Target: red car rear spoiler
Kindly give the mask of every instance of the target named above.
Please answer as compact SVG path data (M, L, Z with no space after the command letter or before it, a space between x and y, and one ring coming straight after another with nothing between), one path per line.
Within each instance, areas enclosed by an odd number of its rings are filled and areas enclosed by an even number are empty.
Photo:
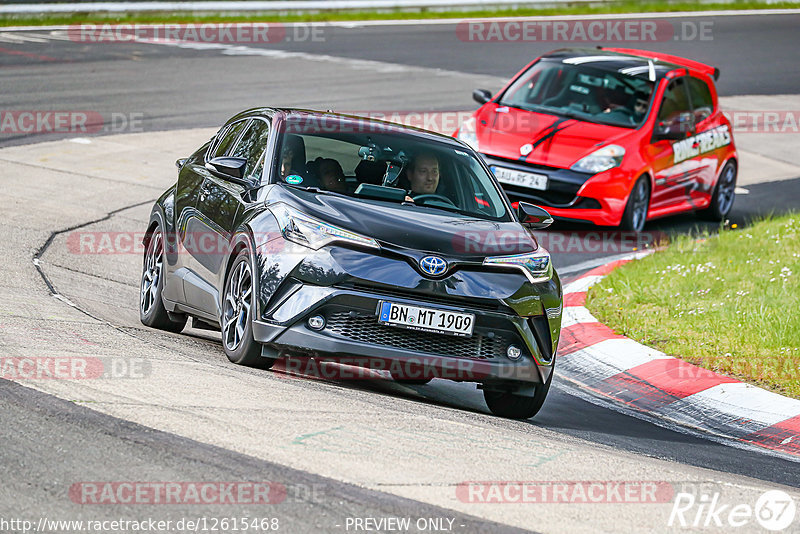
M699 71L708 76L712 76L716 81L719 77L720 71L718 68L699 62L672 55L643 50L622 48L614 48L598 47L604 50L654 59L662 60L677 64L695 70Z

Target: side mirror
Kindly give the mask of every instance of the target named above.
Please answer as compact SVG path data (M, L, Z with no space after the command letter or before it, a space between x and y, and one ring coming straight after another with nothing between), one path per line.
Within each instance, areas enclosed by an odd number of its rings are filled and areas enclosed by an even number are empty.
M483 89L474 89L472 95L473 99L478 103L482 105L490 101L492 97L492 93L490 91Z
M188 158L181 158L176 160L175 164L178 169L182 169L182 168L186 163L188 160Z
M539 230L547 228L554 222L552 216L544 209L538 206L524 202L518 202L518 214L520 222L526 227L533 230Z
M205 168L214 175L220 178L245 186L252 186L253 184L243 178L244 172L247 162L246 158L226 157L217 157L205 163Z
M679 140L685 138L691 131L693 127L693 119L691 113L686 112L680 114L676 119L668 122L661 121L657 122L654 131L654 140Z
M664 140L680 140L686 136L685 132L680 132L677 128L673 128L668 124L662 121L657 123L654 129L653 138L655 141Z

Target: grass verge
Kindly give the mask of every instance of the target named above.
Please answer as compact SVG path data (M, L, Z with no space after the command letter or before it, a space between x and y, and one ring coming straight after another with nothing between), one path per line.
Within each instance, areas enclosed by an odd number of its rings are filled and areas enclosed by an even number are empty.
M586 305L599 320L627 337L699 366L800 399L800 213L763 220L745 229L735 230L726 229L714 236L681 236L663 251L620 267L589 290Z
M800 2L770 2L754 0L735 0L731 2L718 2L702 3L661 0L642 2L624 0L617 2L602 4L580 4L549 8L533 8L444 11L423 9L417 10L345 11L303 12L222 13L190 12L185 13L169 12L92 13L1 15L0 26L66 25L84 23L147 23L230 22L309 22L379 20L401 20L414 19L518 17L529 16L578 15L625 13L682 12L713 10L777 9L800 8Z

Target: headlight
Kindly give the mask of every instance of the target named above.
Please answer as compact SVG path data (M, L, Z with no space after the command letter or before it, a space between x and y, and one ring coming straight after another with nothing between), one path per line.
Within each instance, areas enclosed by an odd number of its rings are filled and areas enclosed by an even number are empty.
M284 238L295 243L317 250L322 247L336 242L353 244L371 248L380 248L379 244L373 239L347 230L334 225L317 220L283 203L278 203L268 207L276 218Z
M464 121L459 129L457 138L468 145L476 151L479 151L479 145L476 130L476 121L474 116Z
M595 174L612 168L620 165L626 150L622 147L617 145L608 145L581 159L572 166L570 170Z
M487 265L505 266L522 270L531 283L536 283L548 281L552 278L553 272L550 256L548 251L541 247L537 251L530 253L515 255L487 257L482 264Z

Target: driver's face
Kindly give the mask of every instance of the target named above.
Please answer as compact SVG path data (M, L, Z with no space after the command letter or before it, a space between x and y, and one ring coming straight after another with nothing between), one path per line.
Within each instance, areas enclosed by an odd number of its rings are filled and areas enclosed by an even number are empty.
M412 193L417 194L430 194L435 193L439 182L439 167L436 158L428 156L421 156L415 161L413 170L408 173Z
M647 101L639 99L637 99L635 103L634 109L635 113L637 116L641 116L645 114L647 110Z

